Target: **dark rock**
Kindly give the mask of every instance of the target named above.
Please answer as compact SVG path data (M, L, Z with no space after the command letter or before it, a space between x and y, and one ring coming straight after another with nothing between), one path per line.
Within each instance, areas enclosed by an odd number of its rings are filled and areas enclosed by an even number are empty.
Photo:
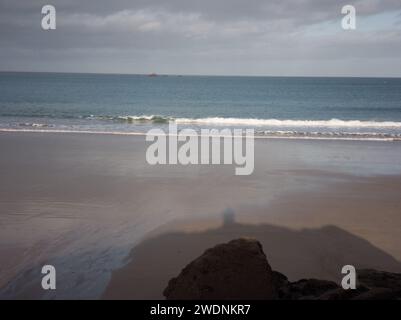
M324 293L331 290L337 289L340 287L334 282L325 280L309 279L303 279L289 284L289 290L290 294L289 299L316 299Z
M397 291L401 289L401 274L393 273L382 271L378 271L371 269L361 269L357 271L357 275L358 285L363 285L369 288L380 287L384 288L388 288L394 291Z
M393 300L399 298L399 295L398 297L394 295L394 293L391 289L385 288L372 288L367 291L363 293L352 298L352 300Z
M358 286L363 286L368 288L369 290L358 296L354 299L365 300L380 300L397 299L401 299L401 274L393 273L382 271L378 271L371 269L362 269L357 271Z
M273 285L275 289L277 299L290 299L291 297L290 286L289 288L290 283L287 277L281 273L276 271L272 271L272 275Z
M258 241L249 239L238 239L225 244L221 244L207 250L203 254L188 265L182 270L178 277L171 279L163 294L168 299L251 299L308 300L312 299L325 300L378 300L401 299L401 274L392 273L367 269L357 270L357 288L353 290L345 290L336 283L331 281L315 279L304 279L290 283L287 277L279 272L272 270L263 251L262 246Z
M225 244L221 244L205 251L200 257L196 259L184 268L178 277L171 279L167 287L162 294L168 299L272 299L276 298L273 282L273 277L271 268L262 249L261 245L258 241L249 239L238 239Z
M356 298L356 297L362 293L367 292L369 289L363 286L359 286L355 289L351 290L344 290L341 286L336 289L327 291L320 295L317 299L320 300L348 300Z

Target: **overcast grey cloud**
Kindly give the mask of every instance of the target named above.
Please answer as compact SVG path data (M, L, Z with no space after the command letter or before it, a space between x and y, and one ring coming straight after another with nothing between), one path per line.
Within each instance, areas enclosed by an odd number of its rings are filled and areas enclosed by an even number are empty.
M360 1L310 0L265 1L259 0L157 0L73 1L0 0L0 70L33 71L139 73L205 74L274 75L375 76L401 76L401 0L368 0ZM41 7L46 4L55 5L57 12L57 30L44 32L41 27ZM355 5L357 12L357 30L345 31L341 29L341 7L346 4Z

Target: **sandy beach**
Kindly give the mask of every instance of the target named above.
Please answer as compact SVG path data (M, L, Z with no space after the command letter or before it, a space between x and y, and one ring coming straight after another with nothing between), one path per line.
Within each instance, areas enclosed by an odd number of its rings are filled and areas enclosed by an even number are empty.
M183 318L203 315L226 319L229 315L260 319L272 315L270 306L276 302L279 312L306 310L311 315L309 305L284 308L282 303L301 300L348 301L401 300L401 0L380 0L344 2L310 0L250 1L124 1L22 1L0 0L0 303L10 304L13 313L26 310L32 316L33 308L15 308L14 300L101 300L133 300L125 304L130 315L143 319ZM380 314L389 310L369 303L361 309L373 309ZM39 314L60 312L38 305ZM327 313L346 313L331 304ZM110 314L116 315L114 303Z
M261 242L273 268L283 270L293 281L306 276L339 281L340 267L345 264L401 273L401 202L398 195L401 185L401 146L400 142L315 140L258 139L255 144L255 173L244 177L235 176L231 165L201 166L149 166L145 160L146 141L143 136L129 136L69 133L4 133L0 135L1 158L0 211L0 298L81 298L85 299L106 298L141 299L163 298L162 292L170 278L177 275L184 266L210 246L239 237L255 237ZM58 289L47 293L40 289L41 265L52 263L57 269Z

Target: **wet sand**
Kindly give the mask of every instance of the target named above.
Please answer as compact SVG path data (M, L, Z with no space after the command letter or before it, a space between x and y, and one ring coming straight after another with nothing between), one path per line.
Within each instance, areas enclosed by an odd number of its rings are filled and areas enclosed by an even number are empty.
M338 279L338 265L347 263L391 271L400 271L401 249L401 208L399 194L401 187L401 144L396 142L329 141L281 140L257 139L255 146L255 173L246 177L235 176L233 166L149 166L145 160L146 143L143 137L63 133L1 133L0 183L0 298L7 298L159 298L169 279L174 276L192 259L214 244L240 236L253 236L261 241L272 267L288 274L294 280L304 276ZM57 268L57 291L45 292L40 288L40 267L47 262Z
M342 276L341 271L342 266L350 264L358 268L370 268L401 273L401 201L399 195L401 188L401 176L395 177L353 178L318 191L293 193L276 199L265 207L245 207L239 211L229 210L222 214L220 219L215 218L205 219L199 221L187 220L178 221L162 227L131 251L129 261L124 267L114 272L111 280L103 296L104 299L164 299L162 293L170 279L176 276L191 261L200 255L207 249L219 243L224 243L236 238L245 237L255 238L261 242L271 267L287 275L292 282L304 278L314 278L332 280L340 284Z

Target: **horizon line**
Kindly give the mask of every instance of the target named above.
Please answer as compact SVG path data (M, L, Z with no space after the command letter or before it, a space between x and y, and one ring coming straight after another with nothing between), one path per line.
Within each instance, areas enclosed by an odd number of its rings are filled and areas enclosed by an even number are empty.
M68 71L70 72L62 71L31 71L9 70L0 70L0 73L28 73L51 74L59 74L96 75L111 75L134 76L155 76L164 77L168 76L177 77L237 77L255 77L286 78L383 78L400 79L401 75L399 76L361 76L339 75L326 75L328 76L320 75L240 75L234 74L230 75L226 74L192 74L158 73L154 72L146 73L126 73L104 72L82 72Z

